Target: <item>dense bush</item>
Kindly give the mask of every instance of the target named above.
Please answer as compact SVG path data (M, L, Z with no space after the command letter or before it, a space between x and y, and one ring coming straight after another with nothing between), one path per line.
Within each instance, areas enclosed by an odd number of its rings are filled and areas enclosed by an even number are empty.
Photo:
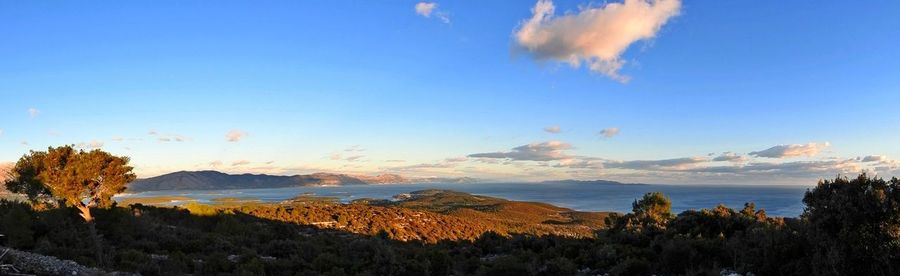
M900 180L895 178L888 181L876 178L871 178L864 174L854 179L838 178L832 181L822 181L817 188L807 193L804 199L807 208L803 216L809 227L809 235L813 245L813 271L817 274L845 275L849 274L880 275L900 275Z

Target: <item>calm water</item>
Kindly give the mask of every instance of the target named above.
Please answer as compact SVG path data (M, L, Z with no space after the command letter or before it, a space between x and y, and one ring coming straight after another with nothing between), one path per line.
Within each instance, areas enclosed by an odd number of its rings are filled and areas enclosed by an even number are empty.
M736 209L742 208L745 202L751 201L756 203L757 208L764 208L770 216L798 216L803 210L802 198L808 187L792 186L704 185L606 185L572 184L498 183L476 183L474 184L407 184L318 187L300 187L269 189L252 189L209 191L160 191L140 193L121 197L170 196L177 195L195 198L202 202L221 197L243 197L254 198L269 202L278 202L306 193L318 196L328 196L337 197L345 202L360 198L371 198L388 199L397 194L426 189L446 189L522 201L538 201L582 211L607 211L630 212L632 201L648 192L660 191L672 198L674 212L679 212L690 209L711 208L721 203Z

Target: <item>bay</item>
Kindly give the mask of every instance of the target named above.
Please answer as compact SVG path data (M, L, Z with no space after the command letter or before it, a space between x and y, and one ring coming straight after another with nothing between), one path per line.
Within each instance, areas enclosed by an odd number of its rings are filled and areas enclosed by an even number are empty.
M758 208L766 209L767 215L793 217L801 215L804 207L802 200L804 193L811 187L803 186L733 185L699 185L603 184L565 183L473 183L469 184L449 183L429 183L427 184L403 184L324 186L313 186L261 189L152 191L133 194L120 195L115 198L170 196L184 196L193 198L202 203L210 203L212 199L226 197L254 198L266 202L279 202L304 194L339 198L343 202L361 198L391 199L394 195L428 189L445 189L514 200L543 202L580 211L601 211L630 212L632 201L649 192L662 192L671 198L673 204L672 208L676 213L691 209L712 208L721 203L729 207L737 209L743 208L744 202L754 202ZM173 202L174 206L185 202Z

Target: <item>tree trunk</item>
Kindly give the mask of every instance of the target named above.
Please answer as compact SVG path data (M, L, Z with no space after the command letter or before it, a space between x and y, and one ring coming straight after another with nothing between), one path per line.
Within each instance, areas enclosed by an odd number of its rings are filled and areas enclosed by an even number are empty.
M97 263L97 266L102 266L103 262L103 257L102 253L101 240L96 230L95 223L90 211L90 207L81 205L83 206L76 206L79 210L81 212L80 215L85 221L88 225L90 234L94 244Z
M84 219L86 223L91 224L93 223L93 218L90 212L90 208L87 206L77 206L77 207L81 213L80 212L80 216Z

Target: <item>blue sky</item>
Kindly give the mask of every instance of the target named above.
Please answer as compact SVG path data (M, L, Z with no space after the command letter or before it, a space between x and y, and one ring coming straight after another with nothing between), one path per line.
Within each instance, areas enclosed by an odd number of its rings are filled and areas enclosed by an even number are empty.
M549 18L528 26L534 8L549 1L439 1L426 12L413 1L191 1L115 1L69 2L9 1L0 3L0 127L0 161L12 162L28 151L69 143L129 156L141 177L181 170L215 169L230 172L289 174L322 171L371 174L391 172L420 176L471 176L493 180L604 179L661 183L706 183L811 184L820 178L869 169L885 176L898 175L900 113L893 111L900 99L900 3L886 1L834 2L800 2L628 0L615 9L601 2L555 1ZM656 22L648 36L635 39L615 23L627 19ZM592 64L606 65L622 62L613 74L587 68ZM628 42L609 58L604 49L616 39ZM530 40L520 35L527 29L547 35L544 40ZM628 11L626 7L645 7L660 14L655 17ZM567 38L597 34L577 45ZM605 129L619 130L609 138L598 133ZM243 134L232 142L225 136L232 131ZM543 130L557 125L559 134ZM569 57L582 58L575 67Z

